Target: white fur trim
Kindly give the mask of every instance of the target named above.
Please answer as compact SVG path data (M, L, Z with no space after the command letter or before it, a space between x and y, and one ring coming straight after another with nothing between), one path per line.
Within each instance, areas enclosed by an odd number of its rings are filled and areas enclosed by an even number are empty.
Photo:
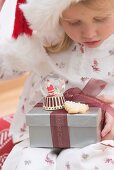
M40 67L41 63L42 62L46 61L48 56L41 44L36 36L32 36L22 35L23 36L19 36L17 39L13 39L13 38L0 41L0 76L1 78L3 74L4 75L3 79L7 79L15 77L24 72L29 72L34 71Z
M50 44L54 44L59 43L64 34L64 32L59 24L59 18L62 13L62 11L68 7L72 2L78 2L81 0L27 0L27 3L25 4L20 5L20 7L22 10L32 29L37 31L38 32L38 36L40 39L44 44L47 43L50 45Z

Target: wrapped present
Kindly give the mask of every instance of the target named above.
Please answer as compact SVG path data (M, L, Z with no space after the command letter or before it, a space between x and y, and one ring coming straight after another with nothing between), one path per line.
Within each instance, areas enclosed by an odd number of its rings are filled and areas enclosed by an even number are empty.
M45 110L41 107L34 107L26 116L27 125L29 126L30 139L30 143L31 147L47 147L62 148L79 147L83 147L93 143L95 143L101 140L100 134L101 132L101 128L103 120L102 113L98 112L98 108L91 108L84 114L67 114L67 112L63 109L61 109L53 111L48 110L50 111Z
M108 84L102 80L90 79L83 89L76 87L68 89L64 92L65 86L65 81L57 75L50 74L43 79L41 83L41 91L44 96L43 100L42 107L37 106L32 109L26 116L27 124L29 126L30 140L31 147L48 147L61 148L80 147L84 147L90 144L96 143L101 140L101 131L105 122L105 118L104 113L107 112L114 116L114 109L109 104L102 101L97 98L97 96L105 87ZM74 102L81 102L82 109L80 110ZM87 103L90 107L89 111L86 105ZM65 108L65 101L68 101ZM75 110L79 114L75 114ZM98 110L103 110L99 113ZM69 108L69 102L71 103ZM87 112L85 113L85 108ZM67 114L72 113L74 114Z

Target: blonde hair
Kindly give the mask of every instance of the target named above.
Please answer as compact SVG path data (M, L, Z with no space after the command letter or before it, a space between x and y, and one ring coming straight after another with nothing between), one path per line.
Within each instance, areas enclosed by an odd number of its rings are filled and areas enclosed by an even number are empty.
M64 51L70 47L73 41L71 40L69 36L65 33L63 38L60 43L54 45L48 46L44 46L47 52L50 53L57 53L63 51Z
M114 10L114 0L81 0L80 2L77 2L87 6L89 8L91 8L97 10L102 10L106 9L107 11L107 9L111 11L111 9ZM63 38L60 42L60 43L54 45L48 46L49 45L45 46L47 45L44 46L47 52L50 53L58 53L62 51L64 51L70 47L73 41L74 40L70 40L72 39L65 33ZM107 7L105 3L110 1L109 5ZM76 2L74 2L69 6L76 5ZM102 3L100 2L102 1ZM62 18L62 15L61 16Z

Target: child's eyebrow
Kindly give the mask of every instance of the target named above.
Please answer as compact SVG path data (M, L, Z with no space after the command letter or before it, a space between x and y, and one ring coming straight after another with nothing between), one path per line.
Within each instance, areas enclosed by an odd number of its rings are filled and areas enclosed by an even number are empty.
M99 15L94 17L98 17L98 16L101 17L108 17L112 15L111 13L104 13L103 14L99 14Z
M112 15L110 14L101 14L103 15L100 14L94 17L95 18L103 18L110 17ZM79 19L67 18L66 18L62 16L62 19L65 21L75 21L73 22L79 21Z

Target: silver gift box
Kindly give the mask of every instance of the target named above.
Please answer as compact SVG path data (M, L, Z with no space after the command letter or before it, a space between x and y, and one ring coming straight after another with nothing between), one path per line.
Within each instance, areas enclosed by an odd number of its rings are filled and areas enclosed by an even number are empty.
M97 142L101 140L100 134L101 132L101 122L102 116L100 112L99 113L97 108L90 108L90 110L85 114L67 114L68 133L69 133L70 146L58 146L53 145L52 132L51 133L50 118L50 112L52 111L46 111L41 108L36 107L27 114L26 117L27 125L29 126L29 130L30 142L31 147L55 147L60 148L79 147L83 147ZM68 140L66 139L65 139L63 136L63 140ZM55 139L57 135L55 133Z

